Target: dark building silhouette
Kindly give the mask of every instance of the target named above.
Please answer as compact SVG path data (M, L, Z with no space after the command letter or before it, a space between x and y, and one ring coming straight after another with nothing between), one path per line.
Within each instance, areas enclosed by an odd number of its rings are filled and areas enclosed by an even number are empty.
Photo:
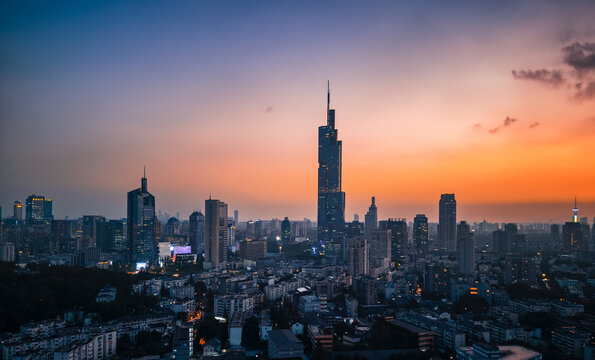
M266 257L266 241L262 239L247 239L240 241L239 245L240 251L240 258L248 260L257 260L262 259Z
M551 237L552 245L555 249L557 247L560 242L560 226L557 224L552 224L550 228Z
M429 237L428 232L428 218L423 214L417 214L414 219L413 226L413 242L416 249L417 250L427 251L428 247L428 241Z
M281 223L281 238L282 246L286 246L290 244L291 236L291 223L288 218L289 217L285 217L283 221Z
M408 245L408 229L406 219L402 218L396 219L389 218L388 220L380 221L380 228L390 230L391 242L391 261L395 262L399 262L400 257L405 256L407 251ZM369 234L368 232L365 233Z
M130 254L130 258L132 262L137 264L141 263L150 264L156 259L157 255L156 248L155 197L148 192L147 183L147 179L144 175L141 181L141 187L128 192L127 212L128 243Z
M101 224L105 222L105 218L103 216L95 215L83 215L82 233L83 237L90 240L90 244L93 246L99 247L100 249L105 251L107 250L107 246L100 247L99 242L101 242L98 237L99 233L99 228Z
M588 252L588 243L589 235L585 233L585 224L580 224L578 217L578 210L576 199L575 197L575 204L574 204L572 221L564 224L562 228L562 234L563 250L567 252ZM587 231L588 229L588 225L586 225Z
M21 221L23 220L22 209L22 203L19 201L15 201L13 205L13 216L15 220Z
M366 231L369 230L378 228L378 214L377 207L375 203L375 198L374 195L371 199L371 204L368 211L365 215L364 220L365 218L365 227Z
M459 268L459 272L465 274L469 275L474 274L475 270L475 248L474 235L471 231L469 226L466 221L461 221L457 228L457 245Z
M358 236L363 236L364 234L364 223L354 220L354 221L346 223L345 228L345 234L346 238L350 238Z
M181 231L180 221L175 217L170 217L167 222L166 225L166 235L173 236L180 235Z
M205 237L205 218L201 211L194 211L189 218L189 225L190 245L191 243L193 253L199 254L200 255L204 253Z
M205 201L205 262L209 263L210 266L217 267L225 264L227 260L227 252L228 212L228 208L227 204L219 200L209 199Z
M33 225L46 225L51 226L51 221L53 220L52 209L52 200L39 195L33 194L26 199L26 223Z
M327 96L327 124L319 127L318 161L319 165L318 170L318 204L317 217L319 254L336 255L340 254L341 245L343 241L343 232L345 224L345 194L342 190L342 141L338 140L338 131L335 127L335 110L330 108L330 87Z
M439 203L439 213L438 236L438 249L452 251L456 250L456 205L455 194L442 194Z

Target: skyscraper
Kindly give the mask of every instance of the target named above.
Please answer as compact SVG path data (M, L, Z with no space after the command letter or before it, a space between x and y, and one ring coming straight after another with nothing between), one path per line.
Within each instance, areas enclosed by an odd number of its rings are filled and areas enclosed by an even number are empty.
M358 236L353 238L348 239L347 261L348 265L348 271L349 275L355 276L363 274L369 274L369 246L367 240L362 236Z
M458 257L459 267L459 271L464 274L470 275L474 274L475 270L475 249L474 234L471 232L470 227L465 221L461 221L457 227Z
M564 224L562 228L562 233L563 249L568 252L588 252L588 234L585 234L585 226L579 222L578 215L579 210L577 206L577 202L575 197L572 221ZM586 227L588 228L588 224Z
M393 219L395 218L389 218L388 220L380 221L380 228L390 230L391 245L390 250L390 260L397 263L401 261L400 257L406 255L408 244L408 230L406 218ZM371 239L372 233L375 229L368 229L366 226L365 232L367 237ZM372 247L372 241L370 239L369 241Z
M204 254L205 232L205 218L201 211L194 211L189 218L189 223L190 245L191 243L193 253L200 255Z
M281 236L282 246L286 246L290 243L291 235L291 223L288 218L289 217L285 217L283 221L281 223Z
M127 221L128 239L130 255L130 260L138 266L142 263L145 264L151 264L157 257L156 245L155 216L155 197L148 192L146 175L144 174L141 180L141 187L128 192L127 211Z
M227 204L221 201L213 199L205 200L205 262L208 263L206 266L218 267L227 261L227 234L228 208Z
M318 209L317 214L319 254L340 255L340 249L343 238L343 232L345 224L345 194L342 190L342 182L341 178L342 170L342 141L338 140L338 131L335 127L335 110L330 108L330 85L327 95L327 124L319 127L318 161L319 165L318 170Z
M417 214L414 219L413 228L413 239L414 245L417 250L427 251L428 245L428 218L423 214Z
M238 210L234 210L234 225L237 227L235 228L239 227L239 212Z
M378 228L378 215L377 208L375 203L375 199L374 195L371 199L371 204L368 211L365 215L365 230Z
M438 236L438 245L439 249L444 250L452 251L456 250L456 205L455 194L442 194L439 203L439 213Z
M51 225L51 221L53 220L52 209L52 200L39 195L33 194L26 199L26 220L28 224L45 225Z
M23 218L22 213L22 203L18 200L14 202L13 207L13 216L16 220L21 221L22 221Z

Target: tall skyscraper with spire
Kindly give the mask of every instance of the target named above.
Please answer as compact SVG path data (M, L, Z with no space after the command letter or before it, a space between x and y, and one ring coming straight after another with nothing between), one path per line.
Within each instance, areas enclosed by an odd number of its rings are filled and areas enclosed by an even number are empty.
M330 83L329 81L327 96L327 124L319 127L318 158L318 206L317 217L319 254L334 255L340 255L345 223L345 194L342 190L342 141L338 140L338 131L335 127L335 110L330 108Z
M149 193L147 183L146 172L145 170L141 182L141 187L128 192L127 211L127 224L130 259L133 263L138 264L142 263L150 265L157 257L155 238L155 197Z

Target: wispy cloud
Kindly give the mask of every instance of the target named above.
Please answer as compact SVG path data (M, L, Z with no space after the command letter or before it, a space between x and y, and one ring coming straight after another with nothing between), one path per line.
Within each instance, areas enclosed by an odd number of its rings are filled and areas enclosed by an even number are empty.
M558 86L562 84L566 81L563 75L561 70L555 70L539 69L537 70L512 70L512 76L516 79L530 80L548 84L555 86Z
M518 122L518 119L507 116L503 122L503 123L498 126L487 131L491 134L495 134L499 132L502 129L506 127L508 127L516 122Z
M532 129L540 125L540 123L538 122L532 122L534 123L530 124L529 128Z

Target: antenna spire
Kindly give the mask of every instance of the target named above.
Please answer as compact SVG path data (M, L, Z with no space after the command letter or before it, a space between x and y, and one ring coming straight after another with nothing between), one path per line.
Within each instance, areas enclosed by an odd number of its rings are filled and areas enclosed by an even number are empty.
M327 80L327 113L329 112L330 108L330 80Z
M143 177L146 178L146 166L144 166L143 169Z

